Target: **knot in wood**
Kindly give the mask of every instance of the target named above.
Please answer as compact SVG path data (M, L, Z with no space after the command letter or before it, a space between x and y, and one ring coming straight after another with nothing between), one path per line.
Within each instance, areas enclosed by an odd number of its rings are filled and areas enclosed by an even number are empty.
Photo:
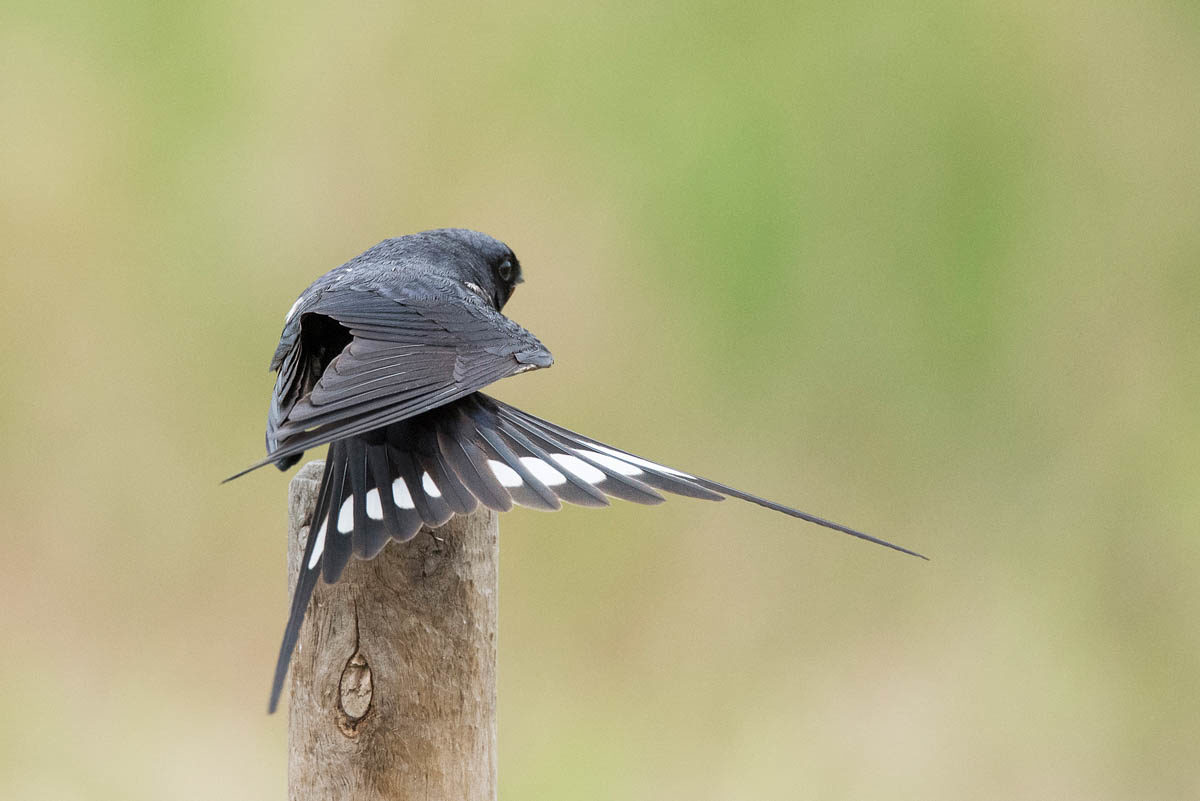
M361 651L356 651L346 664L341 675L339 683L340 714L338 722L339 728L347 737L357 737L358 726L370 710L373 694L373 685L371 668Z

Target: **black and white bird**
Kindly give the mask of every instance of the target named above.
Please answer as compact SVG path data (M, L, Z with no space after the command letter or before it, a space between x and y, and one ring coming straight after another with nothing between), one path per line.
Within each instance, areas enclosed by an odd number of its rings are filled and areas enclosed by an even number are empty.
M533 335L500 313L522 279L520 264L510 248L486 234L464 229L440 229L386 240L316 280L291 307L270 367L278 373L267 418L266 458L238 475L273 462L281 471L297 463L305 450L329 444L324 471L277 664L269 705L274 712L311 595L319 578L335 582L352 556L370 560L391 540L407 541L424 526L440 527L454 515L471 513L479 504L504 512L516 505L555 511L565 502L586 506L606 506L612 497L650 505L664 501L662 492L715 501L731 496L915 556L920 554L833 522L631 454L530 415L479 391L496 380L553 364L551 353Z

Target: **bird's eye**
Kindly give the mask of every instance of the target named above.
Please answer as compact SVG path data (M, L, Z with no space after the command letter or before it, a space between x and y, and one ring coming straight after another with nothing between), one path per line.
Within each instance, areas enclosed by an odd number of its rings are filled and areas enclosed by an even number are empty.
M503 281L507 282L512 280L514 268L511 259L506 259L497 267L498 275Z

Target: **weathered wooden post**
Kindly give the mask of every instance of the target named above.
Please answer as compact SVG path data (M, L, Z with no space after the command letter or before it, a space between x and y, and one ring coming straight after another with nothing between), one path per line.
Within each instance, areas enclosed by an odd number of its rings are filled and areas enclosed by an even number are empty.
M497 514L482 507L470 516L454 518L439 530L422 529L410 543L391 543L372 561L352 559L339 583L317 586L291 665L289 739L289 798L293 801L410 801L493 801L496 796L496 684L498 533ZM295 476L290 485L288 564L290 581L294 586L321 475L322 462L310 462Z

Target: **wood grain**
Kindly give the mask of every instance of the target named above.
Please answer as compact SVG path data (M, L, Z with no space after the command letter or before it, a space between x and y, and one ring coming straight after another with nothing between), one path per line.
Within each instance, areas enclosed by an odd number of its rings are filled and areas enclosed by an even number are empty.
M289 798L294 801L435 799L439 801L490 801L496 797L496 686L498 523L496 513L482 507L470 516L456 516L437 530L422 529L411 542L390 544L372 561L353 559L336 585L319 584L310 605L291 667L289 714ZM290 486L288 568L293 587L321 475L322 462L311 462L296 475Z

